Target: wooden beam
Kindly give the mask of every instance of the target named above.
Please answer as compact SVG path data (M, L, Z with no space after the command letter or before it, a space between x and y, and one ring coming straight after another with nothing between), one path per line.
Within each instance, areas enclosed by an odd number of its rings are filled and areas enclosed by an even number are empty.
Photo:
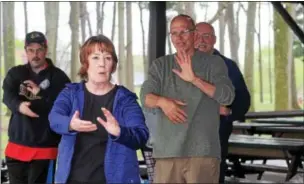
M166 2L164 1L150 1L149 4L150 17L149 26L148 56L149 68L151 65L152 61L159 57L163 56L165 55L166 43L166 33L167 35L166 26L167 28L166 21Z
M272 3L274 8L282 17L289 26L298 37L304 45L304 33L297 24L294 20L282 5L281 2L274 2L274 1L270 3Z

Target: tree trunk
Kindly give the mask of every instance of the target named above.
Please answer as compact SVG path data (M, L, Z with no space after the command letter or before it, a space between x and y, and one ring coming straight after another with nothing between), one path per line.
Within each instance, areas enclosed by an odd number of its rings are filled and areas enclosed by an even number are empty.
M298 103L297 98L297 91L296 82L294 60L293 48L294 42L294 38L292 30L288 29L288 73L288 98L288 108L292 110L293 109L301 109ZM295 19L296 17L295 5L293 4L287 4L287 10L291 16L292 17Z
M148 70L148 63L146 54L145 41L145 33L143 21L143 9L142 2L138 2L138 5L140 13L140 22L142 34L142 44L143 56L144 72L144 80L148 79L147 78Z
M6 74L10 68L11 69L15 64L15 30L14 3L16 2L3 2L3 29L3 42L4 60L4 64L3 62L4 69L3 73ZM6 110L5 116L11 116L11 112L7 107Z
M79 25L80 7L80 2L70 2L71 9L70 14L70 18L69 22L72 35L71 33L71 80L74 82L78 81L79 79L77 76L78 70L80 69L79 56L78 52L79 50Z
M173 50L172 52L172 46L170 41L170 37L171 36L167 35L167 40L168 44L169 54L172 54Z
M273 52L270 51L272 50L271 43L271 32L270 34L271 29L269 29L268 32L268 73L269 87L270 99L270 103L274 102L273 101L273 90L272 75L273 71L272 68L271 63L273 56L272 57L273 53ZM269 2L268 4L269 12L271 12L271 6L272 6ZM272 20L269 20L269 25L273 24L272 23Z
M261 2L259 2L258 17L258 29L259 29L257 34L258 40L258 50L259 48L258 55L258 59L259 75L259 80L260 96L260 102L262 102L262 104L264 100L263 97L264 93L263 92L263 73L262 62L262 58L261 41Z
M90 38L93 34L91 23L89 14L87 10L87 5L85 8L86 21L88 22L89 34Z
M207 1L206 3L205 9L204 20L205 21L207 21L207 17L209 5Z
M275 81L275 110L287 110L288 108L288 100L286 100L286 97L288 97L288 80L287 76L288 56L288 52L286 48L286 45L281 43L288 43L288 29L287 25L280 15L277 11L274 11L274 55Z
M223 4L220 5L222 6L218 6L218 10L217 11L212 17L213 18L210 18L207 22L210 24L212 24L216 21L222 16L224 11L227 7L227 3L223 3Z
M119 44L118 42L119 48L119 57L118 55L119 60L118 71L119 83L123 85L126 85L125 70L126 70L125 67L125 44L124 42L125 38L124 33L125 35L125 24L124 17L125 19L124 12L124 2L117 2L118 4L118 36Z
M112 27L111 40L114 41L115 35L115 28L116 24L115 26L116 22L116 8L117 10L116 6L116 2L113 2L113 14Z
M194 5L195 2L190 2L190 1L188 2L184 2L185 8L185 14L186 14L192 17L195 23L196 21L196 17Z
M228 5L226 14L228 29L230 45L231 57L232 61L233 59L238 65L238 55L239 41L238 36L239 38L238 31L238 27L236 27L235 22L233 3L230 2Z
M125 78L127 79L127 86L129 90L134 91L134 77L133 66L133 62L132 45L133 47L132 38L132 2L126 2L126 7L127 25L127 60L126 64L127 70Z
M0 58L1 56L0 63L1 68L2 66L2 60L3 62L2 57L2 33L0 36ZM0 2L0 21L1 19L0 27L0 31L2 31L2 2ZM2 123L1 125L2 121L3 123L2 118L2 105L1 103L0 108L0 127L2 127ZM2 92L2 88L0 91L0 98L2 98L3 97ZM2 69L0 69L0 74L1 78L3 76L2 71ZM0 81L0 86L2 86L2 78ZM0 101L2 102L2 100Z
M177 2L176 9L177 13L180 14L184 13L184 2Z
M170 39L170 35L169 37L168 33L166 37L167 41L169 54L172 54L173 50L172 52L172 47ZM166 18L168 23L169 22L171 21L173 17L167 15ZM170 29L168 25L168 31ZM147 72L146 75L148 74Z
M101 14L101 18L100 29L100 33L103 34L104 19L104 7L106 2L104 2L102 3Z
M222 14L219 18L219 46L220 44L219 49L220 53L224 54L225 52L224 47L225 49L224 45L225 39L224 40L225 33L225 29L226 25L225 16L226 13L222 13ZM218 5L219 9L222 9L224 5L223 6L223 2L218 2Z
M27 6L27 2L23 2L24 4L24 12L25 26L25 36L28 32L28 21Z
M80 3L80 17L81 27L81 31L82 43L84 43L86 39L86 3L87 2L83 1L78 3Z
M7 71L15 65L15 26L14 7L14 3L16 2L11 2L7 1L9 2L3 2L3 41L4 61L4 73L5 75Z
M244 58L245 64L245 77L246 83L251 94L252 100L250 111L254 111L254 105L255 100L254 95L255 94L254 87L254 71L253 73L254 67L254 43L255 23L256 3L257 2L250 2L248 3L247 20L246 30L245 49L245 60Z
M96 23L97 21L96 28L96 34L98 35L100 31L99 32L101 25L101 15L100 11L101 7L100 9L101 5L100 7L100 1L96 1L96 16L97 20Z
M54 2L56 1L52 2L44 2L45 11L46 31L46 37L48 41L48 58L49 56L52 60L57 61L57 53L56 55L57 41L58 24L59 16L59 2Z

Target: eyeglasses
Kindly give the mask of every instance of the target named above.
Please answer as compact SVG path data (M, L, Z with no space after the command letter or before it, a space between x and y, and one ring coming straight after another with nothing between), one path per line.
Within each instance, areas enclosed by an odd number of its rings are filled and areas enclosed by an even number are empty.
M212 33L201 33L197 31L196 30L197 35L202 38L205 39L210 39L215 35Z
M184 36L194 31L193 29L187 29L179 32L173 31L175 32L171 32L168 34L174 37Z

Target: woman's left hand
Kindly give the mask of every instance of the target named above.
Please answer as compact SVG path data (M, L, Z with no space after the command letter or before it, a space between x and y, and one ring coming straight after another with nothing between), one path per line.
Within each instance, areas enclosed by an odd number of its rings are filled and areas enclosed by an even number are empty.
M106 120L105 122L102 118L98 117L97 120L107 131L110 134L117 137L121 134L120 133L121 129L117 121L113 115L112 116L111 112L104 108L100 109L102 110L106 118Z

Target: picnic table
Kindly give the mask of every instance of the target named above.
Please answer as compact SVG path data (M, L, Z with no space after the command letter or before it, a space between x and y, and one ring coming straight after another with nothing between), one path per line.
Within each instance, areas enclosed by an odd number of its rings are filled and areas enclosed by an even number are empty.
M298 119L291 119L283 118L285 119L281 118L274 118L270 119L255 119L250 122L260 123L275 124L291 124L299 126L304 126L304 118Z
M228 159L232 161L236 170L237 177L244 177L245 174L240 162L240 158L247 158L249 159L256 158L285 159L288 167L285 181L288 181L297 173L298 169L301 165L301 156L304 155L304 141L301 139L277 138L272 137L270 138L260 137L247 135L243 135L231 134L229 141L229 150ZM288 161L291 160L291 162Z
M247 134L251 135L258 134L269 134L275 137L298 138L304 139L304 127L300 124L282 124L276 123L278 124L272 123L267 123L249 122L245 123L235 122L233 124L233 132L236 133Z
M267 118L278 118L295 117L304 117L304 110L293 110L289 111L272 111L254 112L249 112L245 115L246 119L250 119Z

